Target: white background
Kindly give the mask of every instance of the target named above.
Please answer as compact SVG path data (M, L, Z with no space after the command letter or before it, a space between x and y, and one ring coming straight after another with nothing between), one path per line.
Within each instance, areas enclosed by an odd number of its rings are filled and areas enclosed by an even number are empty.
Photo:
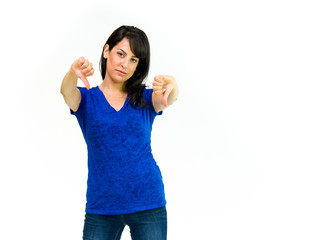
M293 1L289 0L259 1L148 1L144 0L106 1L19 1L8 2L0 8L1 32L1 117L0 214L1 224L0 239L82 239L87 173L87 155L86 146L76 118L71 115L60 93L61 81L74 60L82 55L93 63L97 72L89 80L92 87L102 83L98 67L103 45L112 31L124 24L137 26L147 33L151 47L151 69L147 83L149 87L156 74L167 74L175 76L179 85L180 93L178 101L155 120L152 135L153 154L162 172L166 193L168 217L168 239L221 239L225 240L244 239L260 240L293 239L328 239L327 149L328 139L327 87L328 41L328 9L324 1ZM121 239L130 239L128 226Z

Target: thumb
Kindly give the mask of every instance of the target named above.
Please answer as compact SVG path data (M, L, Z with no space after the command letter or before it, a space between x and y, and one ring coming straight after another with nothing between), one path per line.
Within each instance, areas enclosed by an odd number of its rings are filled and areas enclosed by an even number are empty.
M87 79L84 75L83 73L80 77L80 78L86 87L88 91L90 89L90 85L88 80Z
M84 73L83 73L81 68L84 63L85 63L86 59L83 57L81 57L75 61L72 65L71 67L78 77L79 78L80 78L88 90L90 89L90 85L89 82L86 77Z
M169 95L170 91L169 92L166 88L165 91L163 95L163 101L162 101L164 106L167 107L167 99Z

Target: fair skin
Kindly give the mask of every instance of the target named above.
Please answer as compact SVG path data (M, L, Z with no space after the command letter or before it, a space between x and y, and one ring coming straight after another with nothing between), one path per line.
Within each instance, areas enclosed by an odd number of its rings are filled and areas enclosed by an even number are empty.
M124 39L114 46L112 50L109 50L109 45L106 43L103 54L104 58L107 59L106 73L103 82L99 86L100 90L101 89L110 105L117 110L121 109L124 104L127 94L124 90L124 86L127 80L132 76L136 69L138 64L139 59L132 53L129 43L128 39L124 38Z
M99 85L99 89L102 91L110 105L117 111L123 107L127 94L124 90L124 85L129 78L133 75L137 67L139 60L131 51L128 39L124 38L111 49L113 50L109 50L109 46L106 44L103 52L104 58L107 59L106 73L103 82ZM87 89L89 89L90 85L87 77L92 76L94 73L93 64L86 59L82 57L73 62L69 71L64 77L61 88L61 92L67 105L74 111L77 111L79 105L81 100L81 96L80 91L76 88L77 84L77 78L80 78L83 82ZM178 88L174 77L167 75L156 75L152 84L153 90L152 101L156 112L159 112L163 110L173 103L178 98Z

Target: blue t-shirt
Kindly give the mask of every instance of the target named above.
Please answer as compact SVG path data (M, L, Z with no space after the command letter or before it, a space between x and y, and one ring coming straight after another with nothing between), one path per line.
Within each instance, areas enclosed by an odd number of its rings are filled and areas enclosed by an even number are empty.
M153 157L151 146L151 133L153 121L157 115L161 115L162 111L158 113L155 112L152 102L152 89L143 89L143 98L148 102L150 108L137 108L140 110L136 110L131 106L127 96L123 107L118 112L110 105L102 91L97 86L88 90L84 87L77 87L81 93L81 101L78 110L74 112L70 110L71 114L75 115L81 128L85 140L87 145L88 155L88 172L87 191L86 195L87 201L85 211L88 213L106 215L126 214L165 206L166 203L164 191L164 186L160 170Z

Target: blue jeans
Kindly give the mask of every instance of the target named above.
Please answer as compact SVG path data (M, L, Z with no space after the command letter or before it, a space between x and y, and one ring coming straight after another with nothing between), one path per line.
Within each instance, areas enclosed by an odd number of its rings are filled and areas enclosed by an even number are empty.
M167 240L167 217L166 206L162 207L129 214L115 215L101 215L95 214L85 213L84 227L83 234L83 240L120 240L125 225L128 225L130 229L130 233L133 240Z

